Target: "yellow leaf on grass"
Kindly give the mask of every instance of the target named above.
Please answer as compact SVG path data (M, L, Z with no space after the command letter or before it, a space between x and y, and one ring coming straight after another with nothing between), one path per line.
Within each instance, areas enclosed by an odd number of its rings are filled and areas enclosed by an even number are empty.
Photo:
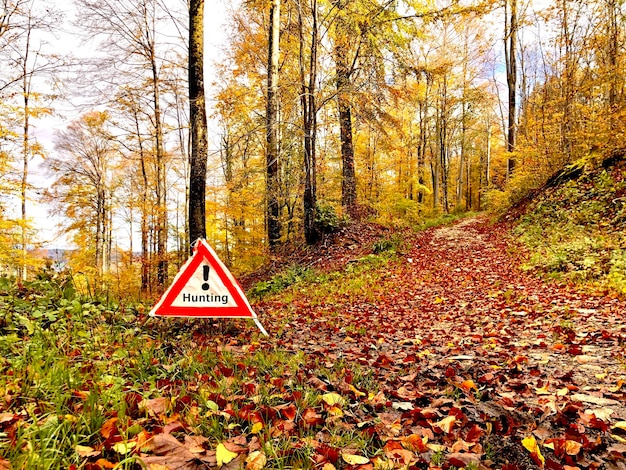
M342 417L344 414L341 408L337 406L331 406L327 409L327 413L331 416L340 417Z
M534 436L530 435L522 440L522 445L532 454L536 454L539 460L541 461L542 465L545 464L545 459L541 453L536 440Z
M96 456L100 454L100 451L95 450L93 447L86 446L80 445L76 445L75 449L78 456L86 458L87 457L92 457Z
M267 459L265 455L262 451L257 450L250 453L246 459L246 470L262 470L265 466L267 462Z
M323 395L322 394L322 399L327 405L332 406L337 405L341 405L344 401L342 396L337 393L333 392L331 392Z
M237 457L237 453L229 451L224 445L225 444L219 443L216 448L216 459L218 467L220 467L225 464L227 464Z
M125 455L132 451L136 444L137 443L133 441L131 442L121 442L115 443L112 447L114 451L122 455Z
M365 393L360 391L355 387L351 384L349 384L349 389L354 393L357 398L366 395Z
M257 422L255 423L254 423L251 429L251 433L254 434L258 434L263 428L263 423L261 422Z
M341 453L342 457L344 461L350 465L364 465L369 463L370 459L366 457L358 455L353 454Z

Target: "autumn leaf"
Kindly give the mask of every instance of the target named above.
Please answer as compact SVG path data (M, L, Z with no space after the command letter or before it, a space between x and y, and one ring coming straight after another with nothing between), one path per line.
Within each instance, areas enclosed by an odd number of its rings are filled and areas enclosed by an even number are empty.
M370 459L366 457L359 455L346 453L342 453L341 455L343 460L350 465L364 465L370 462Z
M619 429L625 431L626 431L626 421L621 421L614 423L612 427L614 429Z
M228 450L223 443L219 443L216 448L216 454L217 466L220 467L230 462L238 456L238 454L234 452Z
M460 384L460 388L466 391L468 391L471 389L477 390L477 387L475 383L472 379L467 379Z
M429 450L426 445L428 441L427 437L423 437L416 434L412 434L408 436L403 438L402 439L402 445L409 450L414 452L423 453Z
M547 383L542 387L535 388L535 393L538 395L548 395L552 394L549 389L549 383Z
M100 430L100 433L104 439L109 439L117 434L117 424L118 418L114 417L106 421L102 426Z
M120 442L113 444L112 449L116 452L122 455L126 455L134 449L136 445L136 441L127 441L123 442Z
M99 459L94 463L99 467L105 469L112 469L116 468L117 465L103 458Z
M330 406L341 405L345 402L342 396L337 393L333 392L329 393L323 394L321 398L326 404Z
M523 447L527 449L531 454L531 455L535 455L541 463L542 467L545 463L545 459L541 453L536 440L534 436L530 435L522 440Z
M308 426L312 426L319 425L324 423L324 419L315 409L311 408L307 408L302 414L302 419Z
M267 457L262 451L258 450L250 453L245 461L246 465L246 470L262 470L265 466L267 462Z
M439 421L433 424L438 427L445 433L450 433L456 421L456 417L452 415L450 415Z
M75 449L78 456L85 458L93 457L98 455L102 452L96 450L92 447L80 445L76 445Z
M583 446L584 445L580 443L572 440L565 440L564 447L566 453L573 456L578 455Z

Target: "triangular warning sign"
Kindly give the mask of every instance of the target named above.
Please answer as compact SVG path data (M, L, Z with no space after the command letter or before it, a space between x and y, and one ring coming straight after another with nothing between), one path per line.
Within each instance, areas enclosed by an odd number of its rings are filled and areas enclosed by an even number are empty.
M256 316L237 281L205 240L199 239L194 245L194 253L181 268L170 286L150 312L150 316L222 318L253 318L263 333L267 334L258 321Z

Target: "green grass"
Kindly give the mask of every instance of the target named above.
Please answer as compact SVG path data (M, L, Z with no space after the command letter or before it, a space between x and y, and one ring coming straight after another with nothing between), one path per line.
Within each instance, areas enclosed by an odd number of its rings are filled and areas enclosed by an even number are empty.
M330 383L342 381L347 373L354 378L354 385L376 393L376 386L365 369L339 361L332 367L327 367L301 353L292 353L273 347L259 348L254 331L246 344L235 350L224 347L219 336L199 345L196 334L204 329L191 327L183 321L139 320L140 313L127 306L105 305L96 300L64 295L57 285L36 283L21 291L6 286L1 294L0 336L0 414L5 419L0 425L0 457L10 461L13 468L52 469L83 468L86 464L101 458L127 469L137 468L135 452L125 453L124 442L135 443L140 433L152 433L173 420L185 423L185 433L205 436L212 446L239 435L251 435L253 424L249 417L252 412L264 414L266 422L262 430L256 434L269 460L268 468L314 468L311 458L312 449L301 445L307 438L314 439L321 426L300 427L297 434L278 435L270 428L276 420L283 419L278 411L284 406L296 406L298 422L304 410L314 409L326 418L320 390L307 383L309 375L321 376ZM328 431L360 449L371 439L356 429L353 435L329 425ZM114 417L116 421L115 439L111 442L103 433L103 426ZM169 404L163 412L154 413L148 404L151 399L165 399ZM76 451L78 445L94 449L96 457L83 457ZM207 335L214 334L217 327L210 327ZM324 284L323 278L317 277L314 282Z

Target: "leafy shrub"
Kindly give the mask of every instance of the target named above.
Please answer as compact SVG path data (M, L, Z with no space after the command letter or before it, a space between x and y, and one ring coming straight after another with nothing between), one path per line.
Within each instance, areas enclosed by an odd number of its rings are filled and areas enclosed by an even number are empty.
M395 235L390 238L383 238L377 241L373 245L372 250L374 254L381 254L387 252L396 252L400 247L402 243L402 237L398 235Z
M316 276L315 272L311 268L298 265L293 265L285 270L285 271L274 276L270 279L266 281L262 281L258 283L250 290L249 295L254 298L261 298L267 295L275 294L284 290L295 283L302 281L313 280Z
M316 208L315 228L319 234L329 234L337 232L344 224L346 221L339 217L334 207L327 204L318 204Z

